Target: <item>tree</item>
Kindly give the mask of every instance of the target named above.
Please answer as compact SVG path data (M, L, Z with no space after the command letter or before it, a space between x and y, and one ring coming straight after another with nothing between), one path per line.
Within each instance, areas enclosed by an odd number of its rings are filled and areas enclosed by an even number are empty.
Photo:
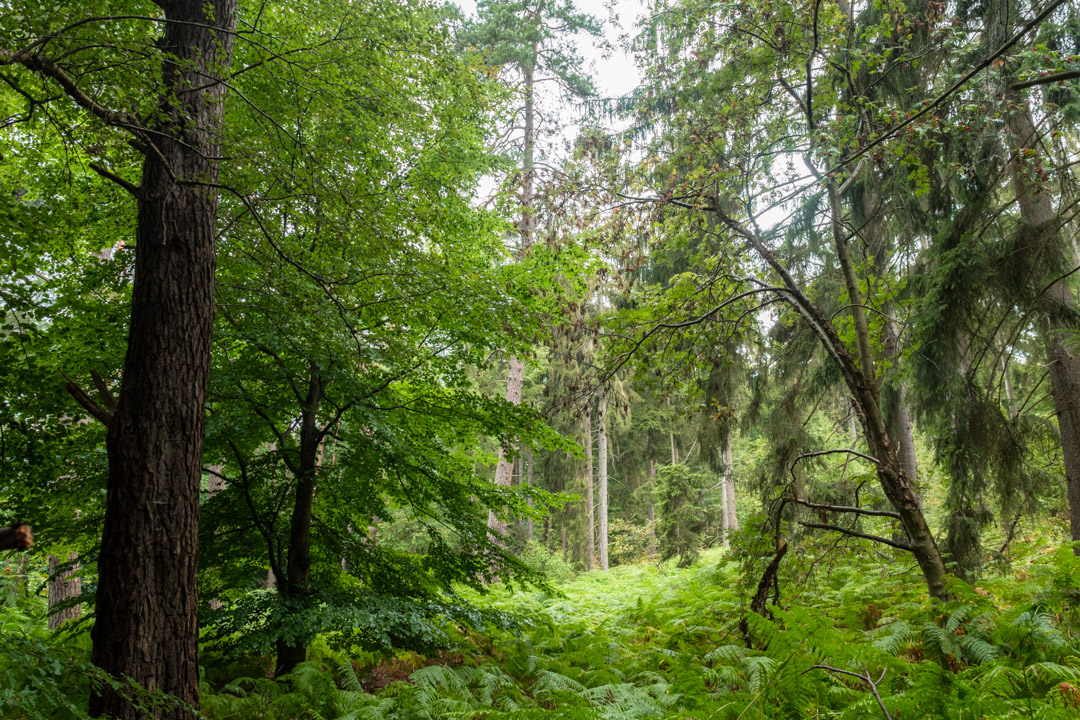
M98 165L98 169L130 191L137 203L136 260L128 344L121 388L108 431L109 477L97 592L93 661L109 673L167 693L190 705L198 704L198 655L196 570L199 490L206 385L210 365L219 166L225 83L218 79L231 63L237 12L235 0L163 3L163 32L158 42L161 76L143 76L149 86L160 88L153 112L141 116L124 107L113 107L87 87L95 77L81 62L94 49L77 30L87 19L57 27L62 16L32 17L35 31L28 41L6 29L0 64L48 81L47 93L63 92L100 126L124 129L144 157L139 184L130 183ZM122 693L105 686L92 704L91 713L134 718L139 714ZM161 716L180 717L189 713L176 707L157 711ZM31 108L45 97L23 92Z
M882 489L903 524L909 540L903 543L919 563L932 596L945 596L945 567L912 482L902 463L882 409L873 331L859 270L848 245L855 229L845 215L842 187L825 168L835 164L830 147L821 145L819 124L832 114L839 116L855 105L860 89L833 64L822 72L838 74L822 85L811 58L842 47L853 53L856 34L848 32L844 16L820 15L814 7L806 18L810 32L775 43L755 39L781 33L787 12L797 16L803 11L788 7L779 16L771 6L728 9L734 21L719 32L709 30L711 13L663 13L655 16L666 28L645 33L649 44L663 36L666 45L646 48L658 58L653 70L658 88L641 106L642 116L661 126L651 152L665 155L669 161L655 169L647 163L644 173L660 187L655 201L658 215L673 207L702 213L688 225L728 232L731 244L720 249L744 247L752 250L768 271L764 276L740 272L737 250L708 261L701 273L706 287L735 283L715 306L684 322L687 326L699 324L726 308L738 314L743 299L773 292L807 323L852 399ZM849 315L841 329L835 315L823 312L816 286L799 280L771 242L776 233L760 230L754 199L763 195L734 188L771 187L773 147L787 147L810 171L811 182L802 190L808 195L799 201L807 214L822 213L833 261L826 265L847 297L841 306ZM729 103L719 117L696 112L712 88L722 88ZM674 122L659 115L659 105L679 108ZM725 262L734 270L711 281ZM753 75L754 81L739 88L736 78ZM745 32L761 24L766 30ZM817 223L810 224L816 239Z
M565 39L573 33L582 31L597 37L601 34L599 22L590 16L576 11L571 0L484 0L478 4L478 19L466 26L462 39L484 52L486 63L495 68L505 68L516 74L523 97L522 157L520 172L520 219L517 223L521 241L516 254L519 261L532 245L536 211L534 193L536 165L535 156L538 134L536 89L541 82L554 81L567 97L585 97L593 93L592 81L579 70L583 63L572 44ZM505 398L509 403L520 404L525 365L523 358L510 354ZM511 485L513 462L500 455L495 474L495 484L503 487ZM505 537L507 524L491 512L488 525L496 537Z
M438 617L479 625L487 618L456 596L454 582L479 586L496 569L508 579L536 577L485 536L488 510L528 515L530 498L550 505L547 494L481 484L485 437L509 448L513 439L559 445L532 411L485 398L472 383L496 346L522 349L544 304L525 289L545 286L544 261L504 268L500 234L506 225L468 200L480 175L497 168L485 151L501 92L456 50L444 10L422 3L371 3L341 16L293 18L267 32L305 46L331 31L379 49L357 55L350 44L323 48L311 61L303 86L287 90L288 102L275 102L276 87L256 87L246 96L260 107L275 107L273 123L293 129L282 153L249 155L231 183L250 188L244 200L230 205L232 230L223 242L221 305L211 400L210 457L219 458L225 488L207 500L203 576L225 605L207 616L223 652L238 632L255 646L276 651L279 677L304 662L311 639L322 633L367 649L434 649L447 641ZM237 147L257 147L262 128L249 124ZM414 536L396 545L390 537L395 525L411 528ZM254 588L268 566L277 587Z

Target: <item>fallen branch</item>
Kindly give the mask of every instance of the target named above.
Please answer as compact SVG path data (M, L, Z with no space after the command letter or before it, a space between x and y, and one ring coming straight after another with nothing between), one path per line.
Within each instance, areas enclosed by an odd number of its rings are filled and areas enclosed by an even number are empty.
M764 617L768 616L766 608L770 589L772 588L774 604L778 602L779 597L778 570L781 562L787 552L789 547L786 540L781 540L774 556L766 568L758 585L750 607L752 611ZM749 627L744 616L740 624L744 637L745 643L748 648L752 647L752 640L750 636Z

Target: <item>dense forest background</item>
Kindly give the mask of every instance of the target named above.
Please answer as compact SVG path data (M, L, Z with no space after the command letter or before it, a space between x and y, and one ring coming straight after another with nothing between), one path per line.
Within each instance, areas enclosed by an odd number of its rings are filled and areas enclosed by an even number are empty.
M105 0L91 5L35 0L0 4L0 716L15 718L863 718L1072 718L1080 714L1080 224L1080 7L1064 0L660 0L594 17L566 0L483 0L467 11L436 1ZM613 98L586 57L633 64L639 86Z

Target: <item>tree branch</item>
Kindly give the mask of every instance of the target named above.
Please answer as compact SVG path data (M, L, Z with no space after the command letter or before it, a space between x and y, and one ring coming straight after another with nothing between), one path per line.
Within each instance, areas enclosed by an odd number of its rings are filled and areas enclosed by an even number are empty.
M138 200L141 196L140 188L105 168L104 166L96 162L89 162L88 167L104 178L112 181L121 187Z
M804 674L812 670L820 669L857 678L865 682L869 685L874 696L877 701L879 706L887 720L892 720L891 716L888 711L878 691L878 686L884 678L887 668L883 669L881 674L878 679L874 681L867 670L865 674L861 674L827 665L814 665L801 673Z
M894 541L881 537L836 526L818 523L811 523L799 521L798 524L804 527L839 532L843 534L858 538L865 539L891 546L895 548L911 552L911 548L906 544Z
M107 428L111 426L112 415L111 411L99 404L94 400L73 380L65 374L61 373L66 381L65 388L67 391L82 407ZM104 402L109 403L108 398ZM111 393L108 397L111 399Z
M1011 84L1008 90L1020 90L1040 85L1073 79L1080 78L1080 70L1068 70L1047 75Z
M791 502L810 508L872 516L888 517L900 520L900 515L894 511L865 509L860 507L815 503L797 498L790 498Z

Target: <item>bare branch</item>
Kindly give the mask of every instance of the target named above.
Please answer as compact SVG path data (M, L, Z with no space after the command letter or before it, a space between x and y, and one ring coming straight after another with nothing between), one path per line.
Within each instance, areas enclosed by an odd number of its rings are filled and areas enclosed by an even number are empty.
M878 686L884 678L887 668L883 669L881 674L877 680L873 680L868 670L863 674L861 674L827 665L815 665L802 672L802 675L812 670L820 669L857 678L868 684L884 715L887 720L893 720L888 711L878 690Z
M860 532L846 528L819 523L812 523L799 521L798 524L804 527L816 529L820 529L838 532L850 536L869 540L883 544L902 550L911 552L911 548L907 544L893 541L882 537Z
M893 511L881 510L874 510L858 507L816 503L796 498L790 498L791 502L813 509L819 509L837 512L852 513L861 515L887 517L893 518L898 520L901 519L899 514Z

